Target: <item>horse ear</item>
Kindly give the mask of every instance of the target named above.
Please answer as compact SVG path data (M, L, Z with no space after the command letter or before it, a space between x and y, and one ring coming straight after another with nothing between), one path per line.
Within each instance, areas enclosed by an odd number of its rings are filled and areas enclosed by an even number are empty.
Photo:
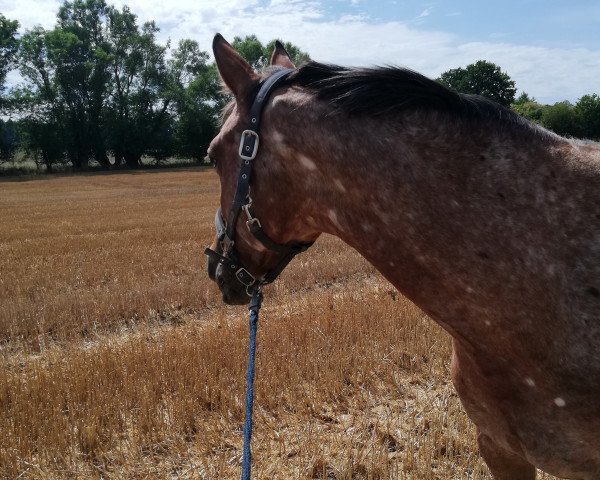
M289 55L282 43L277 39L275 43L275 48L272 54L270 61L270 65L276 65L281 66L287 68L295 68L295 66L290 59Z
M225 84L232 92L235 96L237 100L243 100L254 82L260 78L254 71L248 62L239 55L233 48L220 34L216 34L213 40L213 51L218 70Z

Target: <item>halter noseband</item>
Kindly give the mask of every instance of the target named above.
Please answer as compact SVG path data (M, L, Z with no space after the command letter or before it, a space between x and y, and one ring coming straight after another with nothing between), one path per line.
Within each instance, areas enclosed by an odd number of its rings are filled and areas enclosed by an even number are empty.
M292 259L298 254L309 248L313 243L277 244L265 233L259 220L253 216L251 210L252 201L249 194L252 169L252 163L258 152L260 117L265 104L273 90L286 79L293 70L288 68L277 71L263 82L254 100L250 110L250 122L247 129L242 132L239 149L239 155L242 161L233 203L226 222L219 207L215 216L215 224L218 240L223 251L223 255L209 248L205 248L205 254L219 262L226 269L232 272L240 283L246 287L246 291L250 297L253 290L274 281ZM247 216L246 225L255 238L268 249L277 252L281 255L280 261L259 280L241 265L234 240L236 224L242 210Z

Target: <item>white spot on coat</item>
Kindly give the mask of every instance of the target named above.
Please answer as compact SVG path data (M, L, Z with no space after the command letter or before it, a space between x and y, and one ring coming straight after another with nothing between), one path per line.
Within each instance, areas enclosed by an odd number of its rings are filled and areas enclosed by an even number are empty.
M275 106L280 103L285 103L284 100L283 95L278 95L272 99L271 104L273 106Z
M284 135L277 131L276 131L274 132L273 132L271 141L276 145L279 146L285 146L285 139Z
M559 407L564 407L566 404L566 402L563 398L559 397L558 397L554 399L554 401L555 405Z
M343 228L340 223L338 219L337 214L334 209L329 209L328 214L328 216L332 223L339 231L343 231Z
M524 380L525 382L528 386L533 388L536 385L534 380L532 378L528 377L527 376Z
M347 191L340 179L336 179L338 178L334 179L334 183L337 189L343 193L344 193Z
M310 171L313 171L317 169L317 166L315 162L307 157L301 154L298 154L298 158L299 160L301 165L305 168Z

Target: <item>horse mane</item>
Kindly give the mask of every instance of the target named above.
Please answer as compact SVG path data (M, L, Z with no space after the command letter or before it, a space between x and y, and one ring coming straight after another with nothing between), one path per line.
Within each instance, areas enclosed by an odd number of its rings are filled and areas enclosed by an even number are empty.
M482 96L457 93L441 84L409 69L389 66L369 68L350 68L310 61L302 66L290 79L291 83L305 88L314 92L318 99L326 101L337 111L353 115L378 116L392 116L400 111L423 109L446 112L463 118L505 120L517 124L529 124L524 119L507 108Z

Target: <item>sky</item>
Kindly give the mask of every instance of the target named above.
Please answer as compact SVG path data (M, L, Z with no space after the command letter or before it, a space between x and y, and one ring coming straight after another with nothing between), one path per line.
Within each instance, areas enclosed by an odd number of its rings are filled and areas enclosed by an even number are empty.
M184 37L197 40L203 50L210 51L213 35L218 32L231 41L233 37L254 34L265 43L275 38L291 42L309 53L314 60L354 66L395 65L408 67L433 78L452 68L462 67L481 59L494 62L516 82L519 93L524 91L544 104L565 100L573 102L585 94L600 93L600 3L596 0L505 0L501 1L345 0L124 0L106 0L120 8L126 3L141 21L155 20L161 31L159 38L162 42L170 38L173 44ZM0 12L9 18L19 20L23 30L38 25L53 28L60 0L0 0Z

